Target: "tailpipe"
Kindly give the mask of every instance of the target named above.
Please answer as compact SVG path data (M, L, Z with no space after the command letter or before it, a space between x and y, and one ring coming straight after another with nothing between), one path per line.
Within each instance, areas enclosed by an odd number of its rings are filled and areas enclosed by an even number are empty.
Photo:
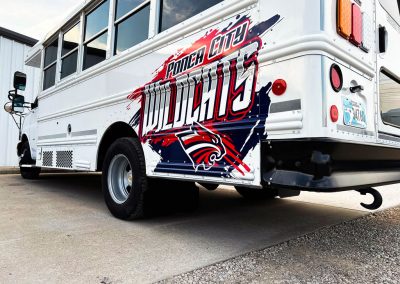
M357 190L360 194L365 196L365 195L369 194L373 196L374 198L374 199L373 203L369 204L361 203L361 206L369 210L375 210L379 209L382 205L383 201L382 195L376 190L372 188L367 188L363 189Z

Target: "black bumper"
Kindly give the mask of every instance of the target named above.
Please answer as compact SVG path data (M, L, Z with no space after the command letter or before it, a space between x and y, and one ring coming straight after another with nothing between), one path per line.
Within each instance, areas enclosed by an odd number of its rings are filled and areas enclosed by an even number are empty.
M270 141L262 143L262 162L263 184L266 187L291 188L305 191L328 192L333 192L358 189L374 186L386 185L400 182L400 149L380 146L349 143L319 139L315 140Z

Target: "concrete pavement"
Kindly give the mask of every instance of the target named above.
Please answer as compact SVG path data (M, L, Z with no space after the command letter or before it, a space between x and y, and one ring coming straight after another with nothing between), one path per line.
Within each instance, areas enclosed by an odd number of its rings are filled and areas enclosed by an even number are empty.
M214 192L201 191L200 206L199 210L193 213L174 212L151 219L133 222L124 222L111 217L102 199L100 175L94 174L44 174L38 181L24 181L17 175L0 175L0 207L2 211L0 218L0 283L16 282L21 283L51 283L55 282L86 283L148 283L164 279L249 252L271 246L317 230L321 228L366 215L366 211L360 211L359 203L362 199L358 194L353 202L345 195L342 207L335 207L325 199L325 205L313 204L313 199L318 200L317 196L307 194L292 200L277 200L262 202L246 202L234 191L228 188L220 189ZM336 195L327 195L323 198L337 199Z
M176 283L254 283L281 283L333 284L342 283L360 284L373 283L398 284L400 277L400 211L400 206L360 218L322 229L309 234L278 245L244 255L168 279L159 284Z
M0 167L0 175L11 174L19 174L19 167Z

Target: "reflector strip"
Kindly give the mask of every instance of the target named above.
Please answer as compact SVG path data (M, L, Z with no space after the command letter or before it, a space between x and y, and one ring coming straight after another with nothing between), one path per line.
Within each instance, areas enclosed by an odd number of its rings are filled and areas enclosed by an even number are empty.
M350 0L338 0L338 33L340 34L347 39L350 38L352 30L352 4Z
M360 46L362 42L362 27L363 25L362 20L362 16L360 7L356 4L352 4L352 32L350 37L350 41L357 46Z

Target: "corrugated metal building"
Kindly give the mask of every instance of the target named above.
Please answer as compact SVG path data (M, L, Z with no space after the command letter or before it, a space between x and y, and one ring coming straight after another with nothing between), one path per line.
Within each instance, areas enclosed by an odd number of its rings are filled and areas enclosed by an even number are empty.
M8 100L8 91L13 89L13 75L15 71L20 71L26 73L28 78L26 91L20 93L25 95L26 101L30 102L34 100L38 90L40 78L40 73L39 69L24 66L25 57L28 51L37 41L28 37L0 27L0 114L0 166L18 166L18 160L16 154L16 145L18 141L18 129L10 115L3 110L3 106Z

